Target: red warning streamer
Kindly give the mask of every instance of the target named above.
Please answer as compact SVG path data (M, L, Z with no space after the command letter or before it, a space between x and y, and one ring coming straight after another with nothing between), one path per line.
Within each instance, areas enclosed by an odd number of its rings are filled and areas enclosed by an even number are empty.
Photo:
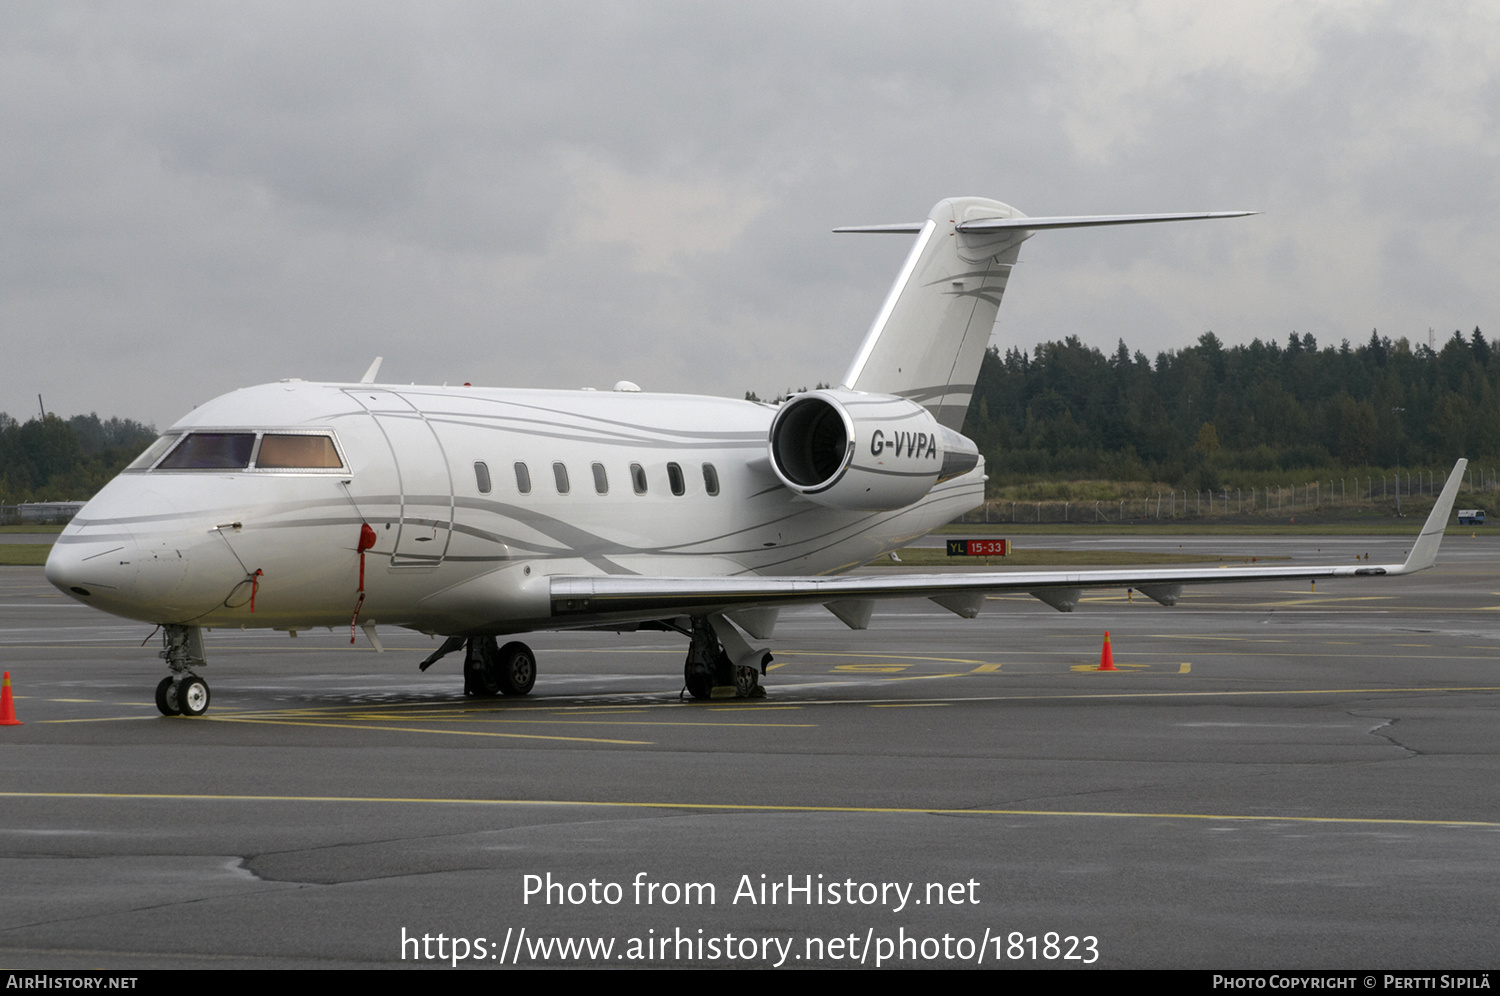
M355 643L355 636L359 616L365 596L365 553L375 545L377 538L375 531L368 523L363 523L356 549L359 556L359 569L358 596L351 619L351 631L350 644Z

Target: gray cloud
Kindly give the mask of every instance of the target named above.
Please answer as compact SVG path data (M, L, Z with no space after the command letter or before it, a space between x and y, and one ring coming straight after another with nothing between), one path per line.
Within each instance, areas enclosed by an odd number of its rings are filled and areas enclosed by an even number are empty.
M0 409L25 416L39 390L60 414L92 410L166 422L217 393L275 377L355 378L378 352L390 379L572 387L633 379L650 389L732 394L839 377L907 248L904 238L832 236L833 225L916 219L943 195L994 195L1032 214L1247 208L1267 213L1241 222L1045 235L1029 242L997 327L997 343L1021 347L1070 334L1110 350L1118 338L1148 353L1189 343L1210 327L1228 342L1310 330L1322 341L1494 324L1500 24L1482 3L1412 9L1395 4L737 5L701 4L56 4L0 7L0 324L7 345Z

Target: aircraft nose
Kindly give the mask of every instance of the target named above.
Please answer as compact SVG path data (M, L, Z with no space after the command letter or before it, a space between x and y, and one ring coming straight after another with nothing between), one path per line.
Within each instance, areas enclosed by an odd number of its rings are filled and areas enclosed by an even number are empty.
M134 580L135 541L130 532L122 527L89 529L82 525L70 525L53 545L44 568L48 581L65 593L84 603L104 607L104 602L113 602Z
M70 527L57 538L46 558L46 578L66 595L117 615L131 615L125 610L132 600L132 587L135 582L135 538L125 528L91 529Z
M176 610L169 597L182 585L188 561L171 536L160 534L162 522L170 522L177 514L173 503L153 489L140 487L138 482L117 478L79 512L53 545L45 567L46 578L57 588L79 601L116 615L151 622L169 621Z

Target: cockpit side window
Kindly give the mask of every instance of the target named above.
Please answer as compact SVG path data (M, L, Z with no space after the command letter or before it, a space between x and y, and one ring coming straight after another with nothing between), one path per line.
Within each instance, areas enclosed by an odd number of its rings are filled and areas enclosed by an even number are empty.
M128 471L143 471L148 469L170 449L181 436L177 433L168 433L161 436L156 440L138 457L125 469Z
M229 433L195 432L187 435L158 466L158 470L188 470L201 469L224 470L244 469L248 467L256 438L254 433Z
M325 435L288 435L267 433L263 436L256 460L257 469L337 469L342 467L342 462L331 438Z

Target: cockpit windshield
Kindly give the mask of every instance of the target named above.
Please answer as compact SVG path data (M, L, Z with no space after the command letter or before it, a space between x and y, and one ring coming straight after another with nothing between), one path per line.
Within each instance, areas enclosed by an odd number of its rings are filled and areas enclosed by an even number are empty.
M202 433L194 432L187 435L156 468L161 470L230 469L243 469L248 468L256 437L253 433Z
M345 466L332 434L311 432L195 431L187 433L169 433L162 436L126 469L130 471L241 471L298 472L339 471Z
M325 435L290 435L264 434L256 460L256 467L261 468L294 469L336 469L342 467L342 462L331 438Z

